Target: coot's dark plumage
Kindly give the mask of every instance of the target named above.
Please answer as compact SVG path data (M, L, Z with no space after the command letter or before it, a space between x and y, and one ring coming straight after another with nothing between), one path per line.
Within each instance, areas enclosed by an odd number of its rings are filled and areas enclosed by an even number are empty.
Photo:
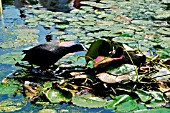
M43 68L46 68L55 63L61 58L65 55L69 53L78 52L76 51L81 51L85 50L84 46L81 44L76 44L68 47L60 46L56 44L51 43L47 43L45 44L41 44L32 48L28 50L24 50L22 51L26 54L25 57L21 60L23 61L27 61L31 64L34 64Z

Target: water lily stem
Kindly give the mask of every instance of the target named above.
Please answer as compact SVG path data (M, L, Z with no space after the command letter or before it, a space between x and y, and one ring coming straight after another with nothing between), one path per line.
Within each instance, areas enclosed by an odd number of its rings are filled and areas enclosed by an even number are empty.
M128 56L132 64L135 66L133 61L130 55L126 49L124 49ZM139 79L138 72L137 68L135 68L135 74L136 72L138 83L140 80Z

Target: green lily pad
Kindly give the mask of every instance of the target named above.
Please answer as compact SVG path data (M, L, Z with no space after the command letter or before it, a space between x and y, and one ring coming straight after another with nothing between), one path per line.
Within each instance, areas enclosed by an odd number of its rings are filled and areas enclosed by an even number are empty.
M39 110L38 113L57 113L56 110L52 109L41 109L43 110Z
M25 42L20 42L16 40L17 41L10 41L4 42L0 42L0 47L3 48L18 48L16 47L27 45Z
M135 100L131 100L126 102L125 102L120 105L117 106L116 109L117 112L129 112L137 108L138 106L137 102Z
M152 100L151 101L149 104L146 104L147 107L156 108L160 107L165 106L165 102L163 101L159 101L154 99Z
M24 28L26 29L18 29L13 31L17 34L18 34L17 39L17 41L22 42L37 42L37 40L36 39L40 36L36 35L39 33L39 30L35 29L30 29Z
M151 21L139 20L132 20L131 23L139 25L153 25L153 22Z
M18 86L17 85L13 85L5 84L1 83L0 86L0 94L14 94L14 93L18 88Z
M54 35L58 36L63 35L66 33L62 31L54 31L49 34L50 35Z
M161 41L162 40L159 44L164 47L168 48L170 43L170 37L160 37Z
M72 97L72 93L70 91L58 89L56 88L52 88L48 90L49 91L44 92L48 100L52 103L69 102L70 101Z
M93 7L89 6L82 6L81 5L80 10L90 11L89 12L94 10Z
M135 92L137 95L138 95L142 102L146 102L150 100L151 98L151 94L147 91L145 91L140 89Z
M50 27L56 24L54 22L42 21L40 22L39 23L39 24L45 27Z
M131 43L136 42L136 39L132 37L115 37L117 38L113 38L112 41L123 43Z
M52 82L47 82L43 84L43 86L46 90L46 88L51 88L52 86Z
M132 80L136 80L136 76L137 76L135 71L137 68L138 67L130 64L124 64L120 66L121 67L110 69L112 70L108 70L108 72L114 75L123 75L128 74L129 76Z
M112 96L113 100L107 101L104 107L106 109L111 109L115 108L119 105L121 105L121 104L129 101L133 99L128 95L124 94L125 95L121 95L113 97Z
M102 99L98 97L94 97L89 94L90 95L80 95L82 96L77 95L72 98L72 103L78 106L92 108L99 108L104 106L106 102L106 100L104 99Z
M20 62L23 57L22 52L10 52L12 53L8 53L1 55L0 56L0 63L3 64L17 64L15 63Z
M162 27L158 29L157 32L161 34L170 36L170 28L168 28Z
M69 25L61 24L60 25L56 25L55 28L61 29L65 29L69 27Z
M8 100L4 100L0 102L0 112L14 112L22 109L23 105L23 103L19 102L14 102L13 100L9 99Z
M64 35L60 36L57 38L69 41L72 40L77 40L78 37L74 35Z
M163 93L156 91L150 91L151 95L153 96L155 100L162 101L163 101L164 98Z

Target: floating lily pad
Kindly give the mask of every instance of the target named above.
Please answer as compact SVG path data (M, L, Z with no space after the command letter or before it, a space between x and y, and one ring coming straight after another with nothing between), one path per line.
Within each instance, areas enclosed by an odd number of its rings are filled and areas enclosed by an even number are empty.
M17 64L15 63L20 62L23 57L22 52L10 52L12 53L8 53L1 55L0 56L0 63L3 64Z
M139 97L140 98L142 102L146 102L150 100L151 98L151 94L147 91L146 91L139 89L139 90L135 92Z
M10 41L4 42L0 42L0 47L3 48L18 48L16 47L27 45L25 42L20 42L16 40L17 41Z
M170 37L160 37L161 41L162 40L159 44L164 47L168 48L170 43Z
M17 85L13 85L5 84L1 83L0 86L0 94L14 94L14 93L18 88L18 86Z
M61 24L60 25L56 25L55 29L56 28L61 29L65 29L69 27L69 25Z
M156 31L161 34L170 36L170 28L161 28Z
M48 90L49 91L44 92L48 100L52 103L69 102L70 101L72 97L72 93L70 91L58 89L56 88L52 88Z
M63 35L66 33L62 31L54 31L49 34L50 35L54 35L58 36Z
M105 109L111 109L112 107L112 109L117 107L117 106L122 104L123 103L127 102L131 100L133 100L129 95L124 94L122 95L117 96L113 97L112 96L113 100L107 101L105 107L104 105Z
M113 38L112 41L116 42L125 43L132 43L136 42L136 39L132 37L115 37L117 38Z
M23 105L23 103L19 102L14 102L13 100L9 99L8 100L4 100L0 102L0 112L14 112L22 109Z
M133 73L137 68L138 67L130 64L123 64L123 65L119 67L108 71L109 73L117 75L131 74L133 75L135 73Z
M17 39L17 41L22 42L37 42L37 40L36 39L40 36L36 35L39 33L39 30L35 29L30 29L24 28L26 29L18 29L13 31L18 34Z
M43 110L39 110L38 113L57 113L56 110L52 109L41 109Z
M72 98L73 105L74 104L78 106L92 108L99 108L104 106L106 102L107 101L98 97L94 97L89 94L90 95L80 95L82 96L77 95Z
M131 23L139 25L153 25L153 22L151 21L139 20L132 20Z
M77 40L78 37L74 35L63 35L57 38L62 39L69 41L68 40L70 41L71 40Z
M50 27L56 24L54 22L42 21L40 22L39 23L39 24L45 27Z
M117 106L116 109L117 112L129 112L137 108L138 106L137 102L135 101L137 100L132 100L125 102L120 105Z

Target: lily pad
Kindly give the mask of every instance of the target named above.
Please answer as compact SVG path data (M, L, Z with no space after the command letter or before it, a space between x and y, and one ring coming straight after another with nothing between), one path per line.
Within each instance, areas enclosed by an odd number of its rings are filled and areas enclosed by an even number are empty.
M132 20L131 23L139 25L153 25L153 22L151 21L139 20Z
M70 101L72 97L72 93L70 91L64 90L53 88L49 89L48 91L44 92L48 100L52 103L69 102Z
M147 91L145 91L140 89L135 92L137 95L138 95L142 102L146 102L150 100L151 98L151 94Z
M0 94L14 94L14 93L18 88L18 86L17 85L13 85L5 84L1 83L0 86Z
M0 47L3 48L18 48L16 47L27 45L26 43L22 42L20 42L16 40L17 41L10 41L4 42L0 42Z
M137 108L138 106L137 102L135 101L137 100L132 100L125 102L120 105L117 106L116 109L117 112L129 112Z
M68 28L69 26L70 25L61 24L60 25L56 25L56 27L54 28L63 29L61 30Z
M43 110L39 110L38 113L57 113L56 110L52 109L41 109Z
M111 98L113 98L114 99L106 102L106 105L104 106L105 107L105 109L111 109L112 108L113 109L113 108L116 108L116 106L121 105L123 103L130 101L130 100L133 100L129 95L123 94L123 95L116 96ZM112 96L112 95L111 96Z
M73 105L74 104L78 106L92 108L99 108L104 106L106 102L107 101L98 97L94 97L89 94L90 95L80 95L82 96L77 95L72 98Z
M166 28L162 27L163 28L160 28L156 31L159 33L165 35L170 36L170 28Z
M36 35L39 33L39 30L35 29L30 29L24 28L26 29L18 29L13 31L18 34L17 39L17 41L22 42L37 42L37 40L36 39L40 36Z
M14 112L22 109L23 105L23 103L19 102L14 102L13 100L9 99L8 100L4 100L0 102L0 112Z
M12 53L8 53L1 55L0 56L0 63L3 64L17 64L15 63L20 62L23 57L22 52L10 52Z

